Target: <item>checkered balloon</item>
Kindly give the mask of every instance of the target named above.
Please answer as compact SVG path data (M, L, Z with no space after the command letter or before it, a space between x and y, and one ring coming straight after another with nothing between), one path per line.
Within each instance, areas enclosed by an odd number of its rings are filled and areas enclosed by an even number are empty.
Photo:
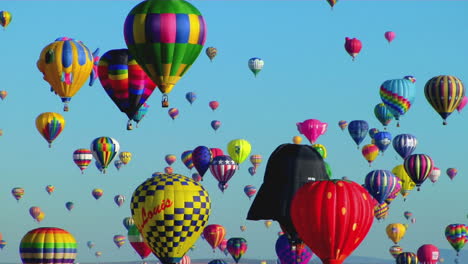
M211 212L211 205L208 193L201 184L190 178L177 174L162 174L148 179L144 182L134 191L131 202L131 211L135 224L148 245L163 264L178 263L199 237L208 221L209 216Z

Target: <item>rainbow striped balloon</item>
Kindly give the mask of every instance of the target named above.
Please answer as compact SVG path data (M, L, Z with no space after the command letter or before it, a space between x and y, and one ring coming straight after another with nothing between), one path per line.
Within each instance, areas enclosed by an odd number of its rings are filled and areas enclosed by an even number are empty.
M74 263L77 253L77 244L75 238L67 231L59 228L51 227L47 227L45 228L39 228L29 231L22 239L20 243L20 254L23 264L67 264Z
M228 251L231 255L236 263L238 263L238 262L242 256L247 250L248 246L247 247L247 242L244 238L235 237L231 238L227 241L227 249Z
M74 163L78 166L82 173L84 172L84 171L88 166L91 162L93 157L91 150L87 149L78 149L74 151L73 156Z
M185 166L190 170L194 167L194 165L192 159L192 150L186 150L188 151L184 151L181 155L181 159Z
M114 243L115 243L118 248L122 247L125 244L126 240L126 236L122 235L115 235L113 238Z
M103 168L103 173L105 173L105 170L112 161L119 151L120 147L119 143L114 139L109 137L100 137L93 140L90 147L94 157L97 161Z
M458 257L458 252L463 248L467 241L467 226L463 224L451 224L447 226L445 230L445 234L446 238L450 244L456 251Z
M393 80L388 80L383 83L380 88L380 95L381 99L388 109L393 115L398 122L400 117L400 116L405 114L410 108L415 98L416 89L414 83L407 79L395 79ZM399 123L396 124L399 126Z

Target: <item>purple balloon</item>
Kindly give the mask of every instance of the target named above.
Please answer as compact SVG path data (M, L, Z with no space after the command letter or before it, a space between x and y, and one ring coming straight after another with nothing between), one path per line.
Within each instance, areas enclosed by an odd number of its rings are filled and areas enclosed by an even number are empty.
M297 251L293 251L289 240L285 234L278 237L275 248L276 249L276 253L278 257L282 264L305 264L309 262L313 255L313 254L309 247L305 246L300 255L301 256L297 256Z
M202 146L198 146L193 150L192 155L192 159L194 166L202 178L208 169L210 165L212 159L212 155L211 151L208 147Z

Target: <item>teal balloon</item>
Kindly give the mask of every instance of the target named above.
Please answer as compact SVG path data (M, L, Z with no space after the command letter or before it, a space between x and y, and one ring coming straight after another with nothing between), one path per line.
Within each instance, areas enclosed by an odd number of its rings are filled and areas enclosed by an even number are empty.
M378 103L374 108L374 113L379 122L385 127L391 122L394 117L392 113L389 110L384 103Z

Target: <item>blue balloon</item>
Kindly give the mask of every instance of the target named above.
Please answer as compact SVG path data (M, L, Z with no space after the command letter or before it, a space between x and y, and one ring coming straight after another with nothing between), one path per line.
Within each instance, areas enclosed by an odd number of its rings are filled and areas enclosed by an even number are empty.
M297 250L293 250L291 243L288 238L286 234L279 236L276 242L275 247L276 253L279 259L281 264L304 264L308 263L311 258L312 258L313 254L309 247L305 246L299 256L297 256Z
M202 146L198 146L193 150L192 155L192 159L194 166L202 178L208 169L212 159L212 155L211 151L208 147Z
M362 120L354 120L349 123L348 127L348 131L350 135L359 148L359 144L364 140L368 132L369 128L368 124L366 121Z
M395 137L392 142L394 148L397 153L404 159L411 155L414 151L415 150L417 145L417 141L416 137L410 134L400 134Z
M132 118L132 120L134 120L137 124L137 126L138 128L138 124L147 113L150 106L150 105L147 104L146 103L142 104L137 112Z
M186 97L187 101L191 104L197 99L197 95L193 92L188 92L186 95Z
M390 132L382 131L384 132L379 132L374 135L374 143L379 149L382 153L386 150L392 141L392 136Z
M374 135L378 133L380 131L376 128L373 128L369 129L369 136L372 138L370 139L374 139Z
M398 183L398 178L394 174L387 170L373 170L366 175L365 182L364 186L372 196L376 199L379 204L382 204L395 189Z
M384 103L378 103L374 108L374 113L376 117L383 126L385 127L390 123L394 116L393 115L389 110Z

